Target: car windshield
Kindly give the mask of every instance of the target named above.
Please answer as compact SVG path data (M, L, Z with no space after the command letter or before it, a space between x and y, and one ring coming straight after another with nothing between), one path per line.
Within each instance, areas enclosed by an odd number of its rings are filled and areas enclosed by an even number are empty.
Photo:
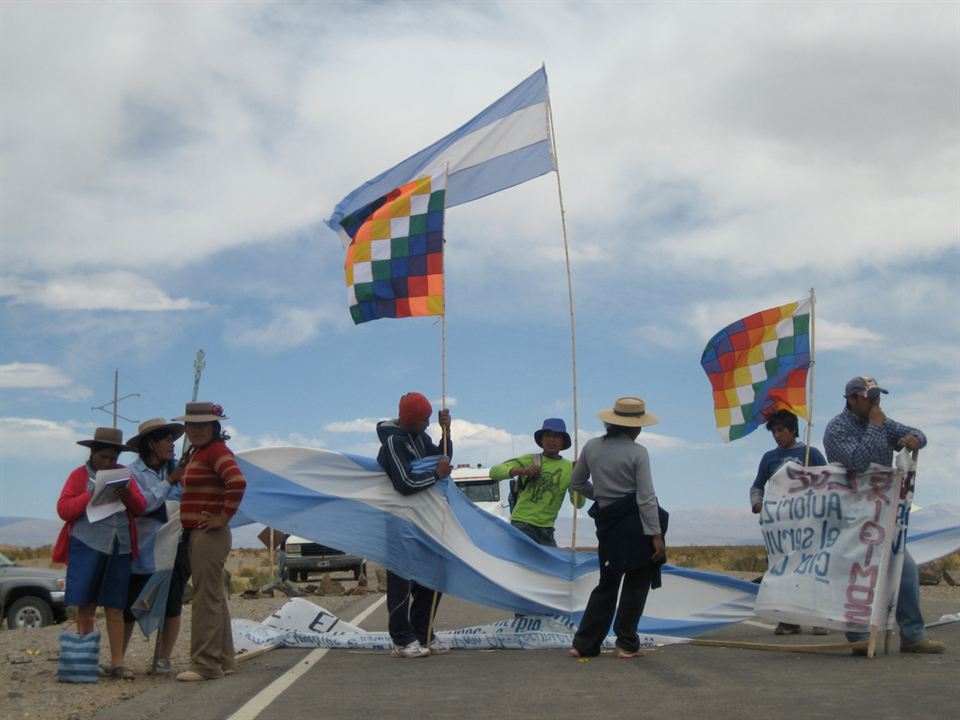
M0 552L0 567L12 566L14 563L4 555Z
M485 483L458 483L458 486L471 501L476 502L496 502L500 500L499 484L496 480Z

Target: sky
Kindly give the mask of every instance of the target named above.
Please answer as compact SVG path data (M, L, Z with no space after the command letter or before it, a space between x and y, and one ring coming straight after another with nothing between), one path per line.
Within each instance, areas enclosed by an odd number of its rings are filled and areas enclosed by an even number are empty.
M710 386L698 360L712 334L741 316L817 293L812 442L843 405L843 386L852 375L871 374L891 393L882 400L888 416L926 431L930 445L919 455L917 504L960 504L960 8L956 3L115 3L10 1L0 8L0 515L51 518L66 475L87 458L76 442L108 424L117 371L119 426L129 438L143 419L181 415L193 389L195 353L206 352L198 397L224 406L233 450L290 444L375 456L377 420L395 416L399 396L414 389L452 410L454 462L489 465L536 449L531 436L545 417L563 417L581 445L603 431L596 413L622 395L640 396L661 422L643 432L660 501L666 509L745 508L759 459L774 443L765 429L726 445L715 429ZM446 219L446 317L352 323L347 309L341 241L323 222L346 193L463 124L544 64L547 70L559 171L448 211ZM575 381L560 193L567 227L576 336Z

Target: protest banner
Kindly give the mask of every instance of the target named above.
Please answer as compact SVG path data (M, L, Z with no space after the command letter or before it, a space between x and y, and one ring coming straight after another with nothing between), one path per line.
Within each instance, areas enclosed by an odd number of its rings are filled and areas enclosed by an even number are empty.
M761 529L769 566L756 600L756 615L773 621L829 627L838 630L858 632L882 631L892 626L906 537L914 468L908 454L902 454L895 469L872 464L864 473L854 473L837 464L807 468L789 461L768 481L760 516Z

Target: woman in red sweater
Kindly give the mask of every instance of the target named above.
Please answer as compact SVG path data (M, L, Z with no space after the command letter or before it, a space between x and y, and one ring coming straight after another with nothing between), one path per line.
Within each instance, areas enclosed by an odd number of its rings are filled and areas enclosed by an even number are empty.
M174 419L185 423L187 439L190 443L185 470L181 480L183 488L180 509L180 517L188 543L193 583L191 607L191 667L177 676L180 681L200 681L220 678L236 670L230 615L223 583L223 570L233 541L228 523L237 510L243 497L246 482L233 454L224 442L228 437L222 430L221 421L228 419L220 406L207 402L187 402L185 415Z
M117 488L104 490L113 497L104 499L121 501L125 509L91 523L87 512L94 490L97 471L120 468L116 461L123 447L122 433L118 428L97 428L92 439L79 441L79 445L90 448L90 456L86 464L75 469L67 479L57 504L58 514L65 522L54 550L53 561L67 563L65 603L77 607L77 632L83 636L93 631L96 607L104 607L111 658L111 668L103 668L104 673L119 679L133 679L133 673L124 666L123 615L132 559L137 550L136 527L132 518L144 512L146 502L135 481Z

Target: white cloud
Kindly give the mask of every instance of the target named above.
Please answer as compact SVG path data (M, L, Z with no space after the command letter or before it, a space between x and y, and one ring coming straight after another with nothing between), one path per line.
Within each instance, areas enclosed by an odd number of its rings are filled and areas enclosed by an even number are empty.
M54 278L39 282L8 276L0 278L0 295L11 297L17 303L34 303L53 310L80 310L141 311L178 311L209 307L208 303L193 301L186 298L173 299L151 281L132 272L116 270L111 272Z
M0 387L9 388L58 388L72 384L72 380L55 367L40 363L25 363L15 362L0 366Z
M34 460L39 457L47 460L56 459L82 461L87 451L76 446L77 441L92 437L92 431L81 432L73 424L65 424L38 418L4 417L0 419L0 445L3 449L4 458L20 460Z
M232 344L242 347L251 347L268 354L283 352L308 344L317 336L322 324L338 325L343 323L343 312L334 312L330 306L309 308L303 307L283 307L274 309L272 318L263 326L253 326L245 319L231 321L228 325L225 339Z
M89 387L82 385L76 385L72 379L57 368L43 363L25 363L15 362L0 366L0 388L31 390L39 390L47 394L70 402L89 400L92 396L92 391Z
M327 423L322 427L326 432L341 433L367 433L374 432L379 419L375 418L359 418L354 420L336 421Z
M882 342L886 339L881 335L863 327L855 327L843 322L832 322L818 318L816 322L816 350L836 350Z

